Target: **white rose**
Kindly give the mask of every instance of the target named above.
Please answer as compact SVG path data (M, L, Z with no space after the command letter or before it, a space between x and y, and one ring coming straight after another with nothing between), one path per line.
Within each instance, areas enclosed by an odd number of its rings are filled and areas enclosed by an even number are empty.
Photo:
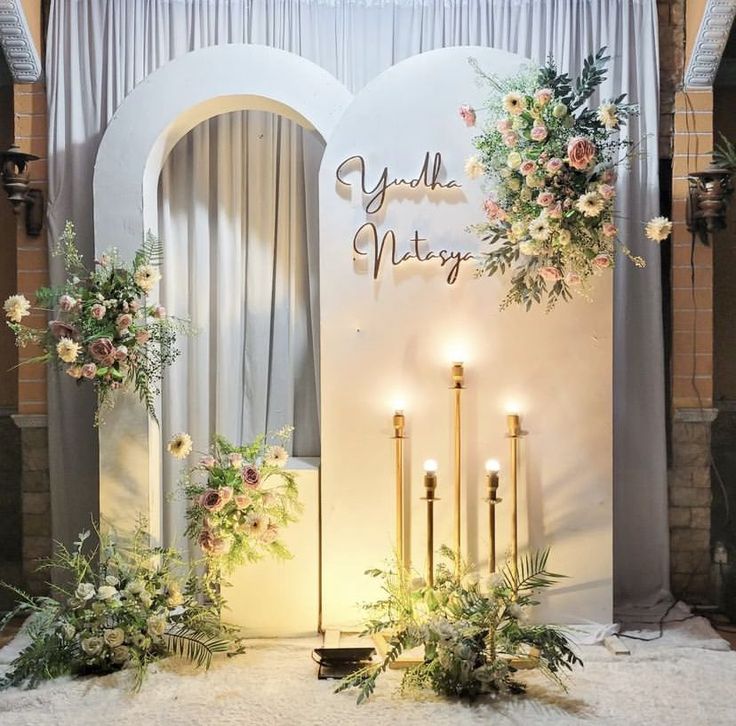
M81 647L85 654L92 656L98 655L102 650L103 646L103 642L102 638L96 636L83 639L81 642Z
M90 583L83 582L78 585L75 591L75 596L80 600L85 601L91 599L95 594L95 587Z
M109 647L114 648L121 646L124 641L124 631L120 628L113 628L104 630L104 641Z
M162 616L152 616L147 619L147 632L153 637L161 637L164 633L166 629L166 619Z
M116 588L110 585L103 585L99 587L97 594L98 599L103 600L109 600L116 596L118 592Z

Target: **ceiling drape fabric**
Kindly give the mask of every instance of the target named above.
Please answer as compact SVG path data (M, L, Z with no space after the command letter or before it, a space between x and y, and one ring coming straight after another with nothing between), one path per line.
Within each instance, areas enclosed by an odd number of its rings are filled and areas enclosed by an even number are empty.
M642 239L641 223L658 211L658 53L656 0L142 0L56 0L52 3L47 46L47 84L49 107L49 233L56 238L67 218L75 220L85 255L92 257L92 174L97 147L112 116L127 94L152 71L185 52L218 43L259 43L297 53L324 67L354 92L391 65L414 54L452 45L481 45L507 50L541 61L551 52L561 69L577 73L585 56L605 45L613 58L601 94L605 99L624 93L641 105L641 115L623 132L639 143L641 152L619 180L619 208L626 244L649 263L642 271L622 260L615 272L614 322L614 566L617 604L653 602L669 589L664 389L659 253ZM257 112L239 112L213 119L196 128L175 147L162 173L159 191L159 220L166 251L164 302L179 311L185 309L201 333L182 343L182 357L164 386L164 434L188 428L201 448L214 429L238 439L292 421L298 426L293 452L306 456L319 453L318 376L317 176L322 140L287 120ZM54 536L69 541L97 509L98 486L96 437L92 428L93 396L79 393L72 381L53 378L49 394L49 426ZM169 506L164 527L172 542L183 531L183 502ZM52 261L52 280L62 279L58 261ZM174 488L174 471L166 471L167 488ZM581 452L581 467L596 452Z

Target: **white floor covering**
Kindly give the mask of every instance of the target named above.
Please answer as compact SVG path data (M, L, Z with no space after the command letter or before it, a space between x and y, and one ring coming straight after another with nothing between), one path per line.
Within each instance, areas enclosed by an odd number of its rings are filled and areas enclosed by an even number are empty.
M667 626L663 639L648 643L625 640L633 652L628 656L614 656L602 646L580 646L585 667L574 672L567 693L560 692L538 675L527 675L528 695L467 705L438 700L433 697L409 698L397 694L398 674L393 672L381 682L374 698L364 706L355 706L355 694L333 694L334 682L316 680L316 666L310 659L310 649L318 645L318 639L252 641L247 654L234 659L219 658L207 674L174 659L157 664L138 695L128 693L129 674L119 673L108 677L53 681L31 691L13 689L0 693L0 725L5 726L83 726L90 724L150 726L174 724L193 726L202 724L315 725L409 725L436 726L472 724L566 724L571 723L711 726L736 724L736 655L702 618ZM0 664L7 663L22 642L20 637L0 651Z

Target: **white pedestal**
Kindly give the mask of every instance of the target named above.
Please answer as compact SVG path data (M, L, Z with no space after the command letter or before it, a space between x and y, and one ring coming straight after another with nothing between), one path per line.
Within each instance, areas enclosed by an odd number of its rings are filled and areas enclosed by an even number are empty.
M319 459L292 459L289 468L297 477L300 500L304 507L301 519L285 528L282 539L293 555L293 559L283 561L265 560L238 568L229 578L230 586L222 590L228 606L223 615L225 621L241 627L246 637L295 637L316 634L319 624L319 549L320 527L319 492Z

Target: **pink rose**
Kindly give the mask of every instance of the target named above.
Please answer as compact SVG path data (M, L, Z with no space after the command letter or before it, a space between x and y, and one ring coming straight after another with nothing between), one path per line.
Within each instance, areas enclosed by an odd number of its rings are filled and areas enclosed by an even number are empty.
M485 212L489 219L505 219L506 215L505 211L493 200L487 199L484 203L483 207Z
M83 376L88 379L91 379L95 377L97 371L97 367L95 363L90 363L83 364L81 371Z
M259 470L252 466L253 465L248 465L243 469L242 474L243 483L248 487L255 488L259 486L260 482L260 475Z
M107 310L105 306L98 303L96 303L91 306L90 311L91 316L96 320L100 320L104 318L106 314Z
M69 295L65 294L59 298L59 306L61 310L67 312L71 310L76 306L77 302L74 298Z
M269 544L274 542L277 538L279 533L277 527L270 522L262 536L262 540L265 544Z
M233 488L228 486L223 487L219 490L223 503L226 504L233 498Z
M593 266L600 269L605 269L611 266L611 260L609 256L605 254L598 254L592 261Z
M603 183L612 184L616 181L616 174L615 169L609 168L601 172L600 179Z
M547 137L548 133L547 128L543 125L536 125L532 127L530 134L531 139L538 142L544 141Z
M570 165L577 170L584 170L588 168L596 155L596 147L590 140L584 137L574 137L568 143L567 154Z
M77 365L73 365L66 369L66 374L75 379L79 379L83 376L82 366Z
M501 120L497 121L496 126L497 131L502 134L509 132L512 128L510 120L506 119Z
M554 174L558 172L562 167L563 163L561 159L555 157L550 159L547 163L545 168L549 173Z
M158 304L153 311L153 316L158 319L162 319L166 318L167 314L166 308Z
M555 198L553 194L549 192L543 192L538 195L536 200L539 205L543 207L549 207L553 203Z
M132 323L133 319L129 313L125 313L118 316L116 320L116 326L120 331L128 329Z
M618 233L617 227L613 223L607 222L602 225L602 232L603 236L610 238L616 237Z
M561 279L562 275L560 271L555 267L551 266L546 266L539 269L539 274L545 281L550 282L555 282Z
M89 345L88 350L92 358L104 366L109 366L114 362L115 348L112 342L109 338L100 338Z
M459 114L461 118L465 123L467 127L473 127L476 122L476 111L470 106L466 104L460 106L459 110Z
M562 205L558 202L547 209L547 216L553 219L562 219Z
M566 277L566 281L569 285L576 286L580 284L581 280L580 275L574 272L569 272Z
M528 175L536 170L536 166L535 162L529 160L522 163L519 170L521 174L525 176Z
M513 132L508 132L504 135L503 140L504 144L508 147L514 147L518 142L518 135Z
M137 344L141 345L145 345L150 339L151 335L149 331L144 329L145 330L138 330L136 333L136 340Z
M116 348L115 354L115 360L122 362L126 360L128 356L128 350L125 345L121 345Z
M214 547L215 541L216 539L213 533L208 529L204 529L199 535L198 539L198 543L202 550L208 553L211 553Z
M234 501L236 506L239 510L243 510L247 508L252 502L251 497L247 494L235 494L234 497Z
M598 186L598 192L604 199L608 200L612 199L615 195L615 187L605 183Z
M209 470L215 467L216 461L212 455L208 455L203 457L200 461L200 465Z
M129 308L134 314L138 311L140 307L140 303L136 300L132 300L129 304Z
M537 90L534 94L534 100L541 106L547 105L554 95L552 89L547 88Z
M217 489L208 489L200 495L199 501L199 505L211 512L216 512L222 509L225 503L221 494L221 491Z
M49 322L48 326L51 333L56 339L60 339L63 337L69 338L73 340L79 340L79 333L73 326L58 320L54 320Z

